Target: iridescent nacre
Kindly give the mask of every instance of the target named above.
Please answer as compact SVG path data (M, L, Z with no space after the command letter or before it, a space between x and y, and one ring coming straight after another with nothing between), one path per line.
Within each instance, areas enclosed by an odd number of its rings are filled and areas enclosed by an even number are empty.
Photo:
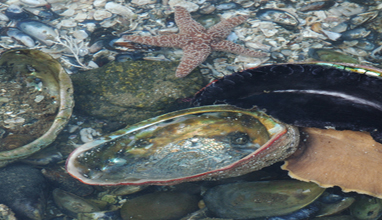
M270 165L285 158L295 151L299 140L299 134L296 128L281 123L260 111L246 111L227 105L210 106L187 109L170 113L150 119L118 131L94 141L85 144L75 150L69 157L67 161L67 171L74 177L87 184L100 185L131 184L155 184L162 185L190 181L238 176Z
M0 83L3 89L0 93L3 99L0 102L0 130L4 131L2 137L0 137L0 167L4 166L14 161L25 158L47 146L54 141L58 134L67 123L71 115L74 104L72 83L69 76L61 66L59 62L54 59L49 55L37 50L19 49L21 50L11 50L2 54L0 60Z

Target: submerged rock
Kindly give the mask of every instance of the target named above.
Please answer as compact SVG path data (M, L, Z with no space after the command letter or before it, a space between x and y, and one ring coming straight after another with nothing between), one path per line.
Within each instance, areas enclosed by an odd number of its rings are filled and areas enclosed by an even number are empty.
M38 220L43 219L44 212L46 204L45 192L47 185L44 177L38 169L25 165L19 164L15 164L0 169L0 204L5 204L15 212L17 219L30 220L28 219Z
M162 114L176 108L176 100L193 96L205 83L202 76L198 71L194 71L187 77L180 79L175 77L174 73L178 63L174 62L134 61L129 61L125 62L113 62L97 69L72 75L72 77L75 89L76 109L90 115L128 123L135 123L142 120Z
M121 215L124 220L133 219L140 219L144 220L145 219L158 220L165 219L169 220L174 219L179 219L184 216L198 209L198 197L190 194L177 192L157 192L155 193L147 194L127 201L121 208Z

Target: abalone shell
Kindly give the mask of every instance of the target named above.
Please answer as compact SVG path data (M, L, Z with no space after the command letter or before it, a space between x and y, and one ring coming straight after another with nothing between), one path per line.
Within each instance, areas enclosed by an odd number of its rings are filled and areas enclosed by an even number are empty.
M302 127L333 128L340 130L369 131L375 140L382 143L382 81L381 76L382 70L375 68L351 64L318 62L312 63L279 64L263 66L246 70L228 75L211 83L197 94L193 100L193 105L198 106L224 103L249 109L255 106L261 109L265 109L266 113L285 123Z
M150 119L118 131L94 141L81 146L74 151L67 160L67 170L69 174L87 184L100 185L110 185L127 184L132 185L147 184L168 185L186 181L190 181L238 176L263 168L286 158L295 151L299 141L299 133L296 128L288 125L282 124L260 111L246 111L227 105L210 106L187 109L170 113Z

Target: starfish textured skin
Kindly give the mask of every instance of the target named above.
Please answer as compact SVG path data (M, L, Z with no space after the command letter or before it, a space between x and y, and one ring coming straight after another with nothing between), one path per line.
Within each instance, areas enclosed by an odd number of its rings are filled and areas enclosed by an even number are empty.
M254 57L263 57L267 56L267 53L260 52L249 49L227 40L225 40L231 32L233 28L241 24L247 20L249 16L237 16L222 20L217 24L207 29L193 19L188 11L184 8L180 6L175 6L175 21L179 29L179 33L175 34L155 36L124 35L122 39L133 42L162 47L173 47L182 48L184 53L180 63L176 71L176 77L185 77L195 68L205 61L212 51L222 51Z

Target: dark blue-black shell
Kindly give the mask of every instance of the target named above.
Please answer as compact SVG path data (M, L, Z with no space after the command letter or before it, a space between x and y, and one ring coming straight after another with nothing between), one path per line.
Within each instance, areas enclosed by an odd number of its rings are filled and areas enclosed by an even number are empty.
M276 64L246 70L228 75L210 84L195 95L192 104L198 106L225 103L248 109L255 107L263 109L270 115L285 123L302 127L333 128L340 130L369 131L375 140L382 143L382 77L359 73L350 70L345 66L332 67L327 65L313 64Z

